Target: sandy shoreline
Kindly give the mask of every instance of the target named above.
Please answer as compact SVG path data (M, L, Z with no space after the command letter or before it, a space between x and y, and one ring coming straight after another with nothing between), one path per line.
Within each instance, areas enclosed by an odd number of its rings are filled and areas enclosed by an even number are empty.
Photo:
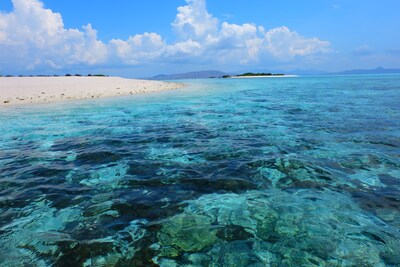
M132 79L126 79L118 77L0 77L0 106L23 104L42 103L48 103L57 101L83 99L88 99L104 97L130 95L148 93L181 88L185 85L178 83Z

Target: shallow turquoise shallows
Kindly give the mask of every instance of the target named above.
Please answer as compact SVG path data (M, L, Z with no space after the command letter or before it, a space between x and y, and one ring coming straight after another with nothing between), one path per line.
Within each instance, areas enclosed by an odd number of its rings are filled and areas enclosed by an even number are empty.
M157 94L41 105L0 108L0 266L302 266L400 266L400 75L341 76L281 78L191 80L186 88Z

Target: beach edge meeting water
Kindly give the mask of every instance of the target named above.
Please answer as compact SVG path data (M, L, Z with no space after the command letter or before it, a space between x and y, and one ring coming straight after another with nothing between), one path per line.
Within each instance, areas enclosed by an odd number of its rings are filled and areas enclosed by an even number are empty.
M0 106L28 104L48 103L67 100L90 99L104 97L122 96L149 93L178 89L185 86L181 83L135 79L127 79L119 77L67 77L0 77Z

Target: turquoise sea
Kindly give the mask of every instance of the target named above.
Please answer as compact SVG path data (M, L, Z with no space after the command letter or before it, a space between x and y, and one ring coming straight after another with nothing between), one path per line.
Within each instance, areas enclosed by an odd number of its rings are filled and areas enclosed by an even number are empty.
M400 266L400 75L363 75L256 79L215 79L186 81L187 88L156 94L28 106L0 107L0 266L314 266Z

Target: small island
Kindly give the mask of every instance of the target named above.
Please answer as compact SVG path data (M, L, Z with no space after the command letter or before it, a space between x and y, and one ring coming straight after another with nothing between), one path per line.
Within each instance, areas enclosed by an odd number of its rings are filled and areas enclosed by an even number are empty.
M284 74L262 73L256 73L248 72L241 74L232 76L230 75L224 75L223 78L247 78L272 77L281 77L288 76Z

